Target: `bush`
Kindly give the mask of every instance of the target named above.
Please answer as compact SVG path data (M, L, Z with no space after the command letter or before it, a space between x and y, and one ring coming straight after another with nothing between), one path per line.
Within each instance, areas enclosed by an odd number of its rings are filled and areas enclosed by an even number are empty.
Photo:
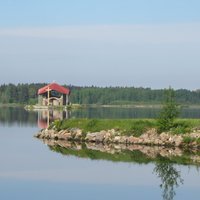
M56 120L52 123L52 127L53 125L57 131L60 131L61 130L62 122L61 120ZM51 129L51 126L50 127Z
M175 118L177 118L179 114L179 109L177 104L175 100L175 93L173 89L171 88L169 88L169 89L165 91L165 99L163 105L163 107L160 113L160 115L158 119L158 132L169 131L174 127L174 122Z

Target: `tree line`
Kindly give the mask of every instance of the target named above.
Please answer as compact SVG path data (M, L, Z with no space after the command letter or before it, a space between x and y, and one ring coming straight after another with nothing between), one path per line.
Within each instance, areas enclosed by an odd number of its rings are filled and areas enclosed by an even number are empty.
M155 89L139 87L140 88L134 87L103 87L105 88L99 87L78 87L72 86L71 89L71 96L70 98L71 102L81 104L104 104L117 105L128 104L126 105L133 104L159 104L163 102L166 89ZM180 89L175 91L175 96L177 103L186 105L189 104L199 104L200 102L200 90L192 91L184 89Z
M134 104L158 104L162 103L164 97L164 93L165 89L155 89L139 87L98 87L94 86L88 87L81 87L69 85L71 86L68 86L71 91L70 99L71 103L78 104L96 104L103 105L107 104L111 105ZM29 104L33 104L37 103L37 93L38 89L46 85L46 83L33 83L29 84L6 84L0 85L0 103L12 103ZM192 91L184 89L180 89L175 91L176 101L180 104L200 104L200 90ZM67 87L66 85L63 86Z

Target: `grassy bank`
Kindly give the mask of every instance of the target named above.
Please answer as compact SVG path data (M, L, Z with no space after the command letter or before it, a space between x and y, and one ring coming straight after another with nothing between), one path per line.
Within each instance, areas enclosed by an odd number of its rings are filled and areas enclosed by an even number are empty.
M86 133L89 132L98 132L102 130L107 130L114 129L120 132L121 134L126 135L131 135L138 136L140 135L149 129L153 128L157 129L158 128L158 124L156 119L70 119L66 120L58 120L51 124L50 128L54 127L58 130L62 130L74 128L78 128L82 130ZM174 126L171 131L172 133L177 134L182 134L187 133L192 131L192 129L199 128L200 126L200 119L178 119L176 120L175 121Z

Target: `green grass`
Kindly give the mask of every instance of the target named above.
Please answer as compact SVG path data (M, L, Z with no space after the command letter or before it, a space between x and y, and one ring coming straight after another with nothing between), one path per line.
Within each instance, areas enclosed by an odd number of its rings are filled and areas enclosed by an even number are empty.
M139 120L137 119L70 119L61 121L56 121L51 125L50 129L53 126L55 126L57 130L67 129L74 128L79 128L83 130L83 132L98 132L102 130L107 130L114 129L124 135L133 135L138 136L148 129L156 126L156 120L148 119Z
M189 136L185 136L187 137L183 137L183 141L185 144L189 144L195 141L196 139Z
M139 136L146 131L151 128L158 128L157 120L155 119L69 119L65 120L57 120L51 124L50 128L54 127L55 126L57 130L76 128L82 129L83 133L92 132L98 132L102 130L109 130L114 129L119 132L123 135L130 135ZM175 134L183 134L191 132L193 128L200 128L200 119L176 119L173 127L170 131Z
M185 144L189 144L194 142L199 145L200 143L200 138L195 138L188 136L184 137L183 136L183 140Z

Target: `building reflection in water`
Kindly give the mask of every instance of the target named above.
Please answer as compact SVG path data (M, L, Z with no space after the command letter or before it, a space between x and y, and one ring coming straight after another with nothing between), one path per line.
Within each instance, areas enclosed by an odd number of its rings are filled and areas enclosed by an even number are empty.
M48 128L49 124L55 120L60 119L60 120L67 119L68 119L70 114L69 111L65 110L48 110L44 109L46 110L38 110L38 127L42 129L47 128Z

